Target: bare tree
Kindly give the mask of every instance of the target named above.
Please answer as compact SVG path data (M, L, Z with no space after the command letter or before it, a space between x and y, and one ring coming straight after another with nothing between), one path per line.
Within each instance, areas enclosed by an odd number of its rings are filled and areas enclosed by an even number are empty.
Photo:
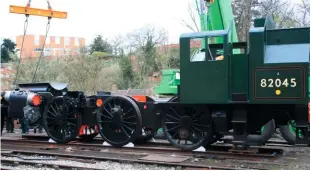
M181 24L188 28L194 32L198 32L200 31L198 21L197 23L196 15L197 15L194 9L197 8L194 5L189 3L188 6L188 13L190 18L190 22L188 22L183 19L181 22Z
M165 44L167 41L167 30L166 30L162 28L156 28L155 26L147 25L141 28L136 30L135 30L127 35L127 37L129 41L130 46L134 47L135 49L143 47L148 43L146 42L151 42L152 44L152 46L161 45Z
M142 80L148 75L152 75L152 73L157 71L159 70L159 66L157 64L156 59L158 56L156 49L158 46L162 46L166 44L168 40L167 32L165 29L161 28L157 28L153 26L149 25L145 26L145 27L135 30L129 34L128 35L128 43L136 58L135 62L134 67L138 68L140 72L140 79Z
M124 38L125 39L123 36L119 35L117 36L115 36L111 42L111 45L113 50L113 54L117 56L123 56L124 54L125 47L124 40L125 42Z
M308 0L301 0L302 4L300 5L298 5L297 13L300 14L297 20L299 21L300 25L301 26L305 27L310 26L310 1Z

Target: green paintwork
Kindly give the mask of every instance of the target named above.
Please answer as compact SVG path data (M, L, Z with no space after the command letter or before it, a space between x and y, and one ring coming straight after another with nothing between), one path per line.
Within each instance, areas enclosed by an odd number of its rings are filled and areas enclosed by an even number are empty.
M179 73L179 70L177 69L170 69L166 70L162 70L162 78L159 86L155 87L154 91L155 91L156 94L163 95L173 95L177 94L177 85L181 84L180 83L180 79L176 78L176 73Z
M294 135L296 136L296 124L294 120L290 120L288 124L289 126L290 132ZM301 130L298 130L298 135L299 137L303 137L302 134Z
M227 26L228 22L234 20L233 12L231 4L231 0L215 0L214 3L210 4L207 3L202 0L196 0L196 6L200 19L200 24L201 32L206 31L220 30L224 30L229 27ZM235 42L238 42L238 38L236 29L235 25L236 24L232 25L232 32L231 30L229 37L228 35L229 41ZM213 43L223 43L223 41L222 37L216 37L214 38L215 42ZM208 9L204 11L204 10L199 7L203 5L204 7L203 2ZM202 48L206 47L205 46L205 41L203 38L202 44ZM240 53L240 50L235 50L234 52L236 53Z
M205 3L204 0L195 0L196 4L197 11L199 15L200 19L200 31L225 30L228 26L228 21L234 20L233 12L231 5L231 0L215 0L214 3L209 6L207 12L200 9L201 3ZM155 94L163 95L168 94L173 95L177 95L177 85L179 85L179 81L173 78L174 73L167 70L161 72L165 75L163 80L161 80L160 85L154 88ZM237 76L233 84L233 89L240 91L244 90L247 85L241 86L238 85L243 84L241 76ZM231 30L230 34L228 37L229 41L233 40L233 42L238 42L237 34L235 24L233 24ZM243 69L245 65L245 58L235 58L235 62L240 62ZM236 67L233 71L238 75L242 74L243 70L241 70L241 67ZM223 43L223 37L215 37L215 43ZM205 48L205 39L202 39L202 48ZM233 54L239 54L241 50L234 50ZM171 73L165 73L169 71ZM208 42L211 43L210 39ZM219 51L222 53L222 50Z
M182 103L195 104L216 104L237 103L232 98L234 94L244 94L246 98L244 103L263 104L307 104L309 101L309 93L307 88L309 75L309 60L310 28L274 29L274 22L268 17L265 21L264 27L262 27L262 20L256 20L255 24L257 27L250 29L249 36L249 41L246 50L247 54L233 54L232 43L228 40L228 36L231 31L231 27L224 30L182 34L180 38L181 75L180 100ZM211 49L212 53L217 50L224 50L224 60L218 61L205 60L197 61L192 61L189 59L200 59L198 58L191 58L190 49L190 39L213 37L223 37L224 41L218 49L214 49L215 45L208 45ZM279 79L282 81L280 87L260 87L260 82L263 78L267 79L267 85L269 79L275 80ZM295 78L296 86L291 87L292 83L291 78ZM279 97L275 94L276 90L281 90ZM208 60L210 54L202 52ZM284 84L286 77L288 85Z
M254 70L255 76L254 80L257 80L257 83L254 88L255 89L254 96L258 99L273 99L295 98L300 99L298 98L303 98L304 96L303 92L301 90L303 89L304 85L300 84L296 84L303 81L303 68L283 68L267 67L264 69L260 69L262 68L256 69ZM262 78L266 80L266 85L264 88L260 86ZM276 90L280 90L281 91L281 95L277 95L275 94ZM291 79L295 78L295 80Z
M231 26L226 30L194 33L182 34L180 38L181 76L180 99L182 103L196 104L209 103L227 103L228 99L229 91L228 87L229 83L229 60L228 56L231 55L232 57L232 50L229 45L228 39L228 35L231 30ZM223 37L224 41L222 50L224 51L225 56L224 60L218 61L213 61L207 60L194 62L190 61L190 43L191 39L211 37L215 37L216 36ZM216 54L215 52L220 49L211 49L212 53ZM209 59L208 53L203 53L206 54L206 59Z
M309 59L304 62L294 62L301 58L301 50L308 52L302 54L304 57L308 57L310 38L310 28L274 29L274 25L273 20L269 17L265 22L264 27L259 27L250 29L249 36L248 52L249 52L248 60L249 84L249 102L252 103L298 104L307 104L309 100L308 91L306 87L309 75ZM262 78L273 79L273 83L278 78L283 82L287 77L289 86L287 87L283 85L279 88L274 85L273 87L262 87L260 86ZM273 57L281 62L267 63L266 61L268 57ZM282 61L288 53L292 56L289 56L292 62L283 63ZM296 80L297 87L290 86L292 77ZM295 49L295 45L302 45L304 44L308 45L305 48ZM278 96L274 94L277 89L281 90L281 94ZM262 23L262 19L257 21L261 24L256 24L257 20L254 25L260 26ZM269 51L266 49L273 47L276 51ZM280 45L288 47L284 49L279 49ZM283 50L287 50L287 54L284 54ZM272 81L266 83L268 84Z

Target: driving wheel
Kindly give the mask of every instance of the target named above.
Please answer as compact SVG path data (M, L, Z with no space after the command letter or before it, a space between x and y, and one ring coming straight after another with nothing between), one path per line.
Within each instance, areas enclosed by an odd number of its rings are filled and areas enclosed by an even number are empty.
M44 111L42 118L43 120L43 124L44 128L47 133L55 142L60 143L66 143L75 139L78 133L78 129L80 128L81 124L81 116L78 110L75 108L67 104L64 98L65 97L60 96L56 97L49 102Z
M142 119L140 111L138 107L134 101L128 97L124 96L112 96L106 100L97 114L97 120L99 128L99 132L105 141L114 146L120 147L134 141L140 133L142 128Z
M187 106L175 105L171 105L168 111L164 113L162 124L163 131L169 142L174 146L182 150L194 150L204 145L213 138L212 121L209 110L207 108L199 107Z

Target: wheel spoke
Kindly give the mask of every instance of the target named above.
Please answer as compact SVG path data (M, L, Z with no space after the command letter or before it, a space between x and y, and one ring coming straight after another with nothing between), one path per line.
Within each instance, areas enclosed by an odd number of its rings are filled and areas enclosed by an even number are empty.
M60 114L60 110L56 102L54 103L55 105L56 109Z
M174 130L180 127L180 125L178 125L166 131L168 132L172 130Z
M130 138L130 136L125 130L122 125L121 128L124 133L125 133L128 138Z
M111 117L112 118L113 117L111 113L104 107L104 109Z
M112 121L97 121L100 123L112 123Z
M180 122L165 122L165 124L180 124Z
M134 116L128 116L130 117L121 118L124 120L132 118L136 118L136 115L132 115Z
M170 108L180 119L181 117L173 108Z
M180 119L177 119L177 118L167 114L166 116L167 116L178 121L180 121Z
M55 113L52 113L49 109L48 111L49 115L50 113L55 119L56 117Z
M55 117L51 117L47 116L46 118L48 119L55 120L57 118Z
M111 110L112 108L109 102L108 101L108 106L109 106Z
M76 126L76 124L72 123L67 121L67 123L66 121L67 125L71 125Z
M124 124L121 125L128 129L132 132L134 132L134 130L133 129L129 127Z
M121 122L124 123L128 123L126 124L136 125L136 123L129 122L123 121Z
M105 115L102 113L100 113L100 115L108 119L112 120L112 117L109 117Z
M199 129L193 126L191 127L193 128L198 132L202 134L202 138L204 136L203 132Z
M53 105L50 106L51 108L54 112L54 114L59 115L59 113L54 109Z
M123 116L127 115L129 112L133 110L133 108L131 108L124 114L123 115Z

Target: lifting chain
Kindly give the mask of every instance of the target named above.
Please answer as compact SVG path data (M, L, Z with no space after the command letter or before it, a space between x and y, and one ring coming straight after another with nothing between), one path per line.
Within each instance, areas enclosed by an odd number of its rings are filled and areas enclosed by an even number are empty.
M23 50L24 41L28 26L28 20L29 16L30 15L26 14L26 19L24 23L24 32L22 41L22 45L21 46L19 58L16 72L15 79L13 83L14 89L17 88L16 85L16 81L17 83L19 69L21 61L21 57ZM29 0L29 2L27 5L28 7L28 4L30 4L30 1L32 0Z
M16 72L15 79L13 83L14 89L17 88L18 75L20 66L21 64L21 58L23 50L24 41L26 34L28 26L28 24L29 14L24 14L26 15L26 19L24 23L24 32L21 46L19 58L17 67ZM35 78L36 78L36 74L39 64L41 60L45 45L48 32L49 32L50 24L51 17L48 17L48 22L46 27L46 31L45 38L42 49L37 66L36 67L36 68L32 82L34 82ZM52 8L49 0L46 0L48 7L49 10L52 10ZM29 8L30 8L31 4L31 0L28 0L26 7Z
M44 51L44 47L45 47L46 40L50 27L50 22L51 18L49 16L48 21L46 28L46 32L45 37L42 48L40 55L39 60L37 63L37 64L34 74L32 81L32 83L34 83L36 79L36 75L41 61Z
M34 83L36 79L36 75L39 68L40 63L44 52L44 49L47 37L50 27L50 25L51 17L48 17L48 22L46 27L46 31L45 38L43 44L42 50L40 54L39 61L38 60L37 64L34 74L32 81L32 83ZM48 7L49 10L52 10L52 8L50 4L49 0L46 0Z

